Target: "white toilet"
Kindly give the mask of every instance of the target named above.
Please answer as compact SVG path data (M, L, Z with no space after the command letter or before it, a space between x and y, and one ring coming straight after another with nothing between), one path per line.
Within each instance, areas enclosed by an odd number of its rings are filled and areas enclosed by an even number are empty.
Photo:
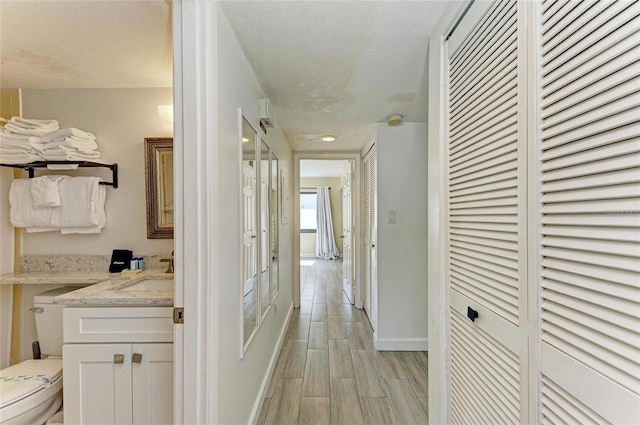
M27 360L4 369L0 370L0 424L21 424L42 425L60 409L62 401L62 346L63 336L62 311L65 305L53 304L53 297L78 289L74 287L61 287L38 294L34 298L34 309L36 324L36 329L43 360Z

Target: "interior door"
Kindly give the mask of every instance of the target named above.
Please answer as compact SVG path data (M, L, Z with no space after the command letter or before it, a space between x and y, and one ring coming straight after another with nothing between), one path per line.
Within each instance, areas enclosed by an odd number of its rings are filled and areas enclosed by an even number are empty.
M375 332L377 328L377 280L376 223L376 149L375 144L367 153L363 161L363 206L362 211L363 223L362 227L363 241L364 278L363 291L363 300L364 308Z
M348 297L351 304L354 303L353 268L353 244L352 223L353 219L352 214L352 202L351 195L352 187L351 188L352 179L351 166L349 162L349 168L343 177L342 195L343 223L342 235L343 243L343 290Z
M446 155L448 212L446 271L450 305L447 314L449 330L450 404L452 423L528 423L527 266L527 178L526 86L523 82L526 71L525 29L523 17L525 2L504 1L475 2L448 40L448 121Z

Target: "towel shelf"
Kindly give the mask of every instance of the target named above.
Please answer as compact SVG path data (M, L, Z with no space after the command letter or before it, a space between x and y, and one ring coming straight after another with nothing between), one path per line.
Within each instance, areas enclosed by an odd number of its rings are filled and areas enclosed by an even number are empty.
M100 184L105 185L113 186L113 188L118 188L118 163L108 164L86 161L37 161L24 164L0 164L0 166L6 167L17 168L27 170L30 178L34 178L34 172L36 168L47 168L48 165L77 165L81 168L109 168L112 172L112 182L100 182Z

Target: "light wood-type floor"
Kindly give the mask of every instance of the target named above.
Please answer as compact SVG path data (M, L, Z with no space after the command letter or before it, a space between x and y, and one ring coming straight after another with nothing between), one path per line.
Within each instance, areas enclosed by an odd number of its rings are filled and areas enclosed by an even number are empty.
M302 259L301 264L301 309L295 309L257 424L281 425L286 424L311 425L336 424L353 425L396 424L400 425L427 424L427 352L379 352L375 350L372 339L373 331L364 310L358 310L351 305L341 289L342 262L333 260Z

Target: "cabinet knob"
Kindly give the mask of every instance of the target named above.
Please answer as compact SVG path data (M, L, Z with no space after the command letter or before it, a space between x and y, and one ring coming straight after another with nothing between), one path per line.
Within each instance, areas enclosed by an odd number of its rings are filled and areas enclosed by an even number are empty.
M141 363L142 359L142 354L138 353L133 353L132 358L132 362L135 363Z
M124 354L114 354L114 364L123 364L124 362Z

